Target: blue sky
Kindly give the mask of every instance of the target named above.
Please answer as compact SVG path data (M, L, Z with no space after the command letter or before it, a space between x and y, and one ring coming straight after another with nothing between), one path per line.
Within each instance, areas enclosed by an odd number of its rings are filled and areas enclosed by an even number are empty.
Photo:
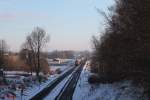
M51 36L50 41L47 46L46 49L49 51L57 49L60 50L90 50L91 48L91 36L99 34L99 32L103 30L104 26L103 25L103 21L104 21L103 17L98 14L95 8L99 8L100 10L108 12L107 11L107 7L108 7L114 3L113 0L0 0L0 39L5 39L10 47L13 51L17 50L18 51L19 50L21 45L25 40L26 36L32 31L34 27L38 26L46 30L46 32Z

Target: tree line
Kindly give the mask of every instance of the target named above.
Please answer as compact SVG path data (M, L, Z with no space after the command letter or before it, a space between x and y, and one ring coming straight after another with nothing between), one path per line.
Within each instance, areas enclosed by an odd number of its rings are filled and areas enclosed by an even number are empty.
M48 43L49 39L49 37L46 32L42 28L38 27L36 27L26 38L26 40L22 46L22 48L19 53L15 53L7 52L7 46L5 41L3 40L0 41L0 67L4 69L5 70L22 70L31 72L32 75L32 72L36 72L36 76L39 77L40 77L40 72L48 73L49 69L49 66L46 57L42 51L44 47Z
M58 51L57 50L47 53L48 55L49 60L50 59L57 58L66 59L70 59L74 58L74 56L75 52L73 51L68 51L70 50L66 51Z
M102 14L105 18L106 22L106 26L105 30L99 38L95 37L93 37L93 44L94 50L92 58L92 71L98 73L101 77L105 77L106 81L113 80L118 80L124 78L132 79L141 84L150 83L150 52L150 0L115 0L115 5L109 8L110 13L106 14L102 12L98 9L98 12Z
M7 52L8 48L5 40L0 40L0 68L4 68L5 64L6 66L5 57L5 53Z

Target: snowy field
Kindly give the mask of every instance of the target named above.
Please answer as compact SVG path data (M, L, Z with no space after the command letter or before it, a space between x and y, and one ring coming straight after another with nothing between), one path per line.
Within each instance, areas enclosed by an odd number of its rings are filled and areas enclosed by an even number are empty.
M70 67L74 65L74 60L72 59L64 59L62 63L58 64L50 64L50 67L51 71L56 71L56 69L59 69L63 72L64 71L70 66ZM51 63L52 63L52 62L51 61Z
M50 70L51 68L51 71L56 71L57 69L61 69L59 70L64 71L65 70L69 67L65 65L62 66L61 65L57 66L51 66Z
M86 69L86 66L85 66L82 72L76 88L73 96L73 100L148 100L147 96L143 97L142 94L144 90L141 86L141 88L139 87L133 86L132 81L125 81L125 80L121 82L117 82L112 84L98 84L90 85L88 82L88 76L90 75L90 71Z
M31 88L27 89L27 92L26 90L24 94L26 95L24 95L22 100L28 100L42 90L51 82L60 76L71 68L72 68L71 63L72 65L73 61L70 61L67 65L63 66L65 65L61 66L62 65L58 66L54 66L54 70L56 68L60 68L62 72L61 74L53 75L50 76L46 82L39 85L38 84L33 86L34 87L29 87ZM19 98L16 100L20 100L20 96Z
M29 86L25 87L25 89L22 96L21 95L21 90L17 89L16 91L12 90L14 91L7 89L3 89L3 91L13 91L11 92L15 93L16 97L14 100L28 100L35 95L44 89L47 85L60 76L71 68L73 67L74 63L74 61L72 60L65 60L68 61L65 65L63 64L62 66L61 64L58 66L57 66L50 67L53 68L53 70L56 70L57 68L61 68L59 69L63 72L60 74L56 74L50 75L46 81L44 81L40 84L37 82L32 81L32 82L29 83ZM7 71L6 73L5 71L5 75L7 72L7 76L12 76L10 77L15 76L16 76L16 74L19 76L18 73L19 74L27 74L26 72L16 71ZM19 82L19 85L21 80L19 77L19 79L20 80L16 79L12 78L13 79L9 78L9 80L11 80L15 82ZM0 97L0 100L8 100L12 100L14 99L10 99L10 96L9 99L6 97L5 99L1 99ZM2 92L0 91L0 95L3 95L1 94ZM64 82L66 79L63 81ZM23 76L20 76L21 77Z
M24 92L24 95L22 96L22 100L28 100L35 95L41 91L51 82L60 76L61 76L61 74L59 75L50 76L48 80L44 83L44 82L41 84L35 84L31 87L27 88ZM20 91L16 91L17 97L17 99L15 100L21 100ZM67 70L62 73L62 74L66 72L66 71L70 69L69 67ZM55 93L51 95L55 96L53 95L57 92L55 90ZM68 79L63 80L65 81L61 81L64 82ZM64 83L60 84L63 85L63 84ZM56 90L58 91L59 90L55 89Z
M40 84L35 84L31 86L33 87L29 87L24 91L24 95L22 96L22 100L28 100L35 95L41 91L51 82L59 76L55 76L57 77L49 77L49 79L47 81ZM20 91L16 91L16 93L17 95L18 93L17 98L16 100L21 100Z

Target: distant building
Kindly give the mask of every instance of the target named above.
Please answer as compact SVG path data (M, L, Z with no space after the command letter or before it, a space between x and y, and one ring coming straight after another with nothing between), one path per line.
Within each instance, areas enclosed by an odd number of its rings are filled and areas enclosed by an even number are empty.
M53 60L54 62L58 62L59 64L63 61L59 58L54 58Z

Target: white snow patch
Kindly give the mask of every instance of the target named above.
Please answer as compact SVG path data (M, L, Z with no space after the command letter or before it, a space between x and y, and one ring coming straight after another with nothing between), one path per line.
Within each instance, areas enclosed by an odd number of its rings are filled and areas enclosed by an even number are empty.
M86 67L85 65L83 69L83 70L80 76L78 83L73 96L73 100L148 100L148 98L146 96L142 97L142 95L144 91L145 90L141 87L137 87L132 84L132 81L129 81L125 80L120 82L116 82L112 84L98 84L90 85L88 82L88 78L90 74L90 72Z
M62 73L61 74L57 74L51 75L52 76L48 77L48 79L44 84L44 82L40 84L35 83L37 84L33 83L31 84L33 84L32 87L28 87L24 92L24 94L22 98L22 100L28 100L41 91L49 84L54 80L60 76L65 73L73 67L74 66L70 66L70 61L69 64L65 66L60 66L60 67L62 71ZM21 92L20 91L16 91L17 97L17 99L15 100L21 100L21 95L20 94ZM73 62L72 60L71 65Z
M33 87L28 88L24 93L24 96L22 97L23 99L21 100L28 100L41 91L51 82L58 77L53 77L52 79L52 77L44 83L40 84L34 84ZM20 98L17 99L20 100L21 96Z

